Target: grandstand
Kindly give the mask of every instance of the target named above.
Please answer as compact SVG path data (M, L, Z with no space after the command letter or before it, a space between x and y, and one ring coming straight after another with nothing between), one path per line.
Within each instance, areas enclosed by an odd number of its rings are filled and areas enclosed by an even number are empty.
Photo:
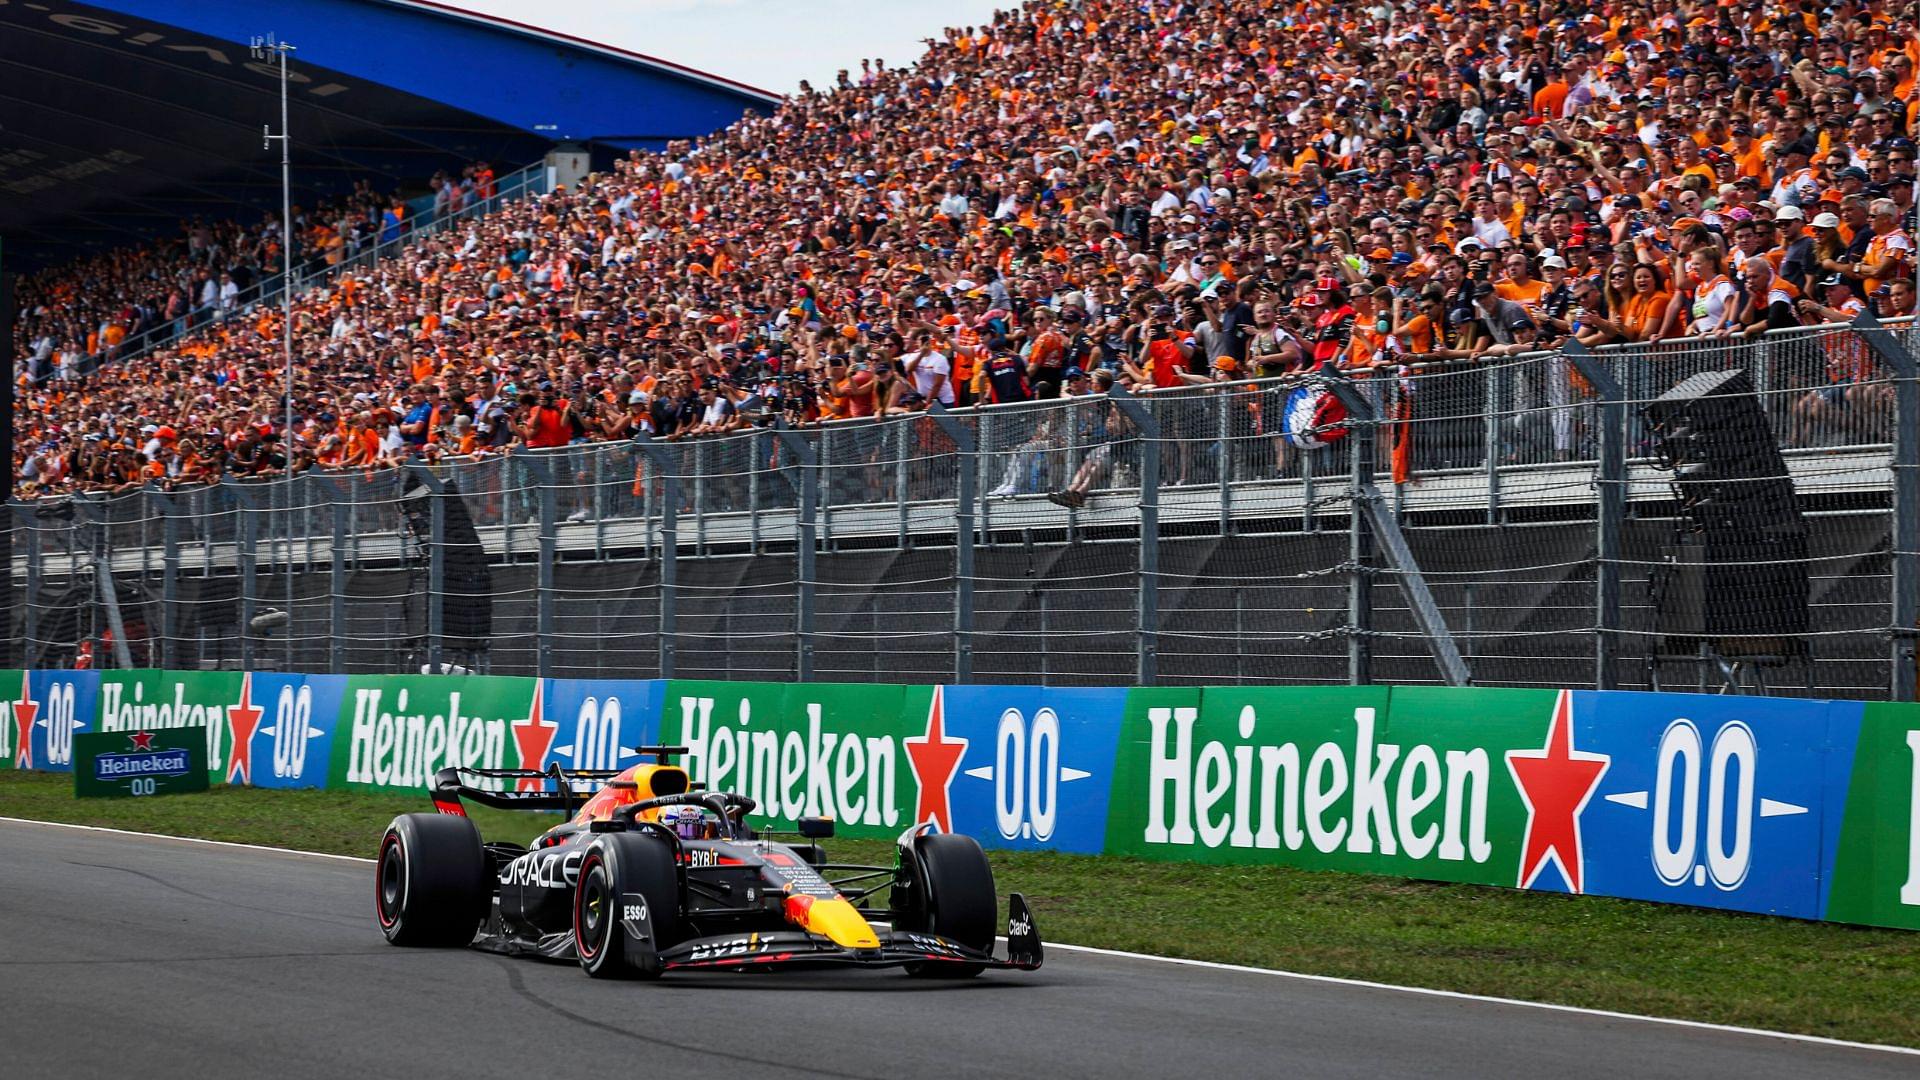
M103 628L49 608L50 595L129 596L156 660L379 666L399 639L429 664L452 652L492 670L575 674L643 656L654 671L848 678L975 672L1034 679L1458 680L1550 685L1751 684L1766 666L1811 691L1910 694L1918 498L1912 370L1915 28L1874 4L1829 17L1694 3L1495 26L1488 11L1226 3L1149 8L1086 2L1025 6L984 27L947 30L913 68L871 67L694 138L638 140L632 123L579 129L596 167L552 185L546 170L433 215L443 224L328 263L294 300L294 427L280 420L278 315L237 297L221 319L175 326L134 364L46 363L58 351L101 352L48 331L46 293L22 321L16 473L28 564L16 634L36 657L69 655ZM1680 514L1639 409L1694 372L1745 370L1810 520L1811 621L1787 647L1674 654L1656 585ZM449 644L449 611L480 598L516 633ZM484 549L494 570L485 589L447 580L449 546ZM269 641L249 626L268 595L288 596L292 627Z

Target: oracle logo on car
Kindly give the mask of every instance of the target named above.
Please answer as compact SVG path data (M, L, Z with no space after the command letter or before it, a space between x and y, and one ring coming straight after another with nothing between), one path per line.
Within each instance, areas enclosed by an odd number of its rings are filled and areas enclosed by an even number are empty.
M502 868L498 876L500 884L553 889L570 888L578 881L579 866L585 853L577 848L563 853L541 852L530 852L517 857Z

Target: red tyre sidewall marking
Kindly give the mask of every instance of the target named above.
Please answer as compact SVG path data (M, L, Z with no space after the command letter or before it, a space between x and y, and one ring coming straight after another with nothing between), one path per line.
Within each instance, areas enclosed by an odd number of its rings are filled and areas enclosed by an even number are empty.
M376 883L376 915L383 928L390 929L398 924L398 915L389 918L384 901L384 884L389 851L394 848L401 846L398 835L390 832L385 839L377 866ZM403 876L401 883L401 893L396 908L403 907L406 896L406 881ZM403 873L406 869L404 847L401 851Z
M577 952L582 958L591 961L597 954L599 950L588 947L582 933L584 923L582 905L586 892L585 887L576 888L576 895L574 903L574 933ZM595 868L603 864L601 859L597 854L589 857L580 874L579 881L584 885Z

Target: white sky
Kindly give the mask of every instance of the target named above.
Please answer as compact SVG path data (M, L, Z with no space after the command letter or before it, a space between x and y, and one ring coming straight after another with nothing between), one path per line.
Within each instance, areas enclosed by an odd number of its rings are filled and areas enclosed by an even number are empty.
M554 0L449 0L451 5L623 48L720 75L777 93L791 93L804 78L818 87L828 85L841 67L857 73L859 59L879 56L892 68L912 64L924 51L921 39L941 36L944 27L978 25L990 21L994 9L1018 7L1018 0L806 0L595 0L569 4Z

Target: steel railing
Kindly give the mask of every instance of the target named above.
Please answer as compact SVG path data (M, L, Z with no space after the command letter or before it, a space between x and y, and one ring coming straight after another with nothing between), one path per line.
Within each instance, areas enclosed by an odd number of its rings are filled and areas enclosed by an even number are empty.
M906 663L930 676L984 675L1074 681L1137 677L1304 681L1432 678L1429 623L1443 619L1482 682L1624 686L1626 675L1594 676L1593 642L1652 666L1662 643L1651 597L1676 504L1637 408L1696 371L1737 368L1749 375L1819 539L1806 558L1814 620L1808 686L1879 697L1903 687L1886 655L1899 577L1919 555L1895 519L1914 510L1911 430L1896 423L1895 400L1920 390L1889 367L1865 328L1839 325L1593 351L1591 363L1620 387L1608 403L1565 353L1537 353L1479 362L1379 367L1344 391L1377 418L1306 417L1305 401L1343 390L1322 377L1301 377L840 421L798 429L763 425L712 438L620 442L413 462L397 470L314 470L291 477L14 502L17 582L34 617L16 632L39 657L57 657L100 627L96 599L110 577L158 661L186 656L352 670L445 661L532 673L681 671L776 677L885 677ZM472 600L453 550L478 548L491 612L515 630L463 645L426 611ZM1385 498L1427 583L1423 605L1390 603L1385 589L1419 570L1385 564L1363 505ZM245 610L291 609L295 631L216 643L204 614L237 597ZM1912 328L1884 335L1911 357ZM1382 602L1349 607L1379 580ZM1618 610L1596 610L1603 584ZM1626 512L1602 509L1611 490Z

